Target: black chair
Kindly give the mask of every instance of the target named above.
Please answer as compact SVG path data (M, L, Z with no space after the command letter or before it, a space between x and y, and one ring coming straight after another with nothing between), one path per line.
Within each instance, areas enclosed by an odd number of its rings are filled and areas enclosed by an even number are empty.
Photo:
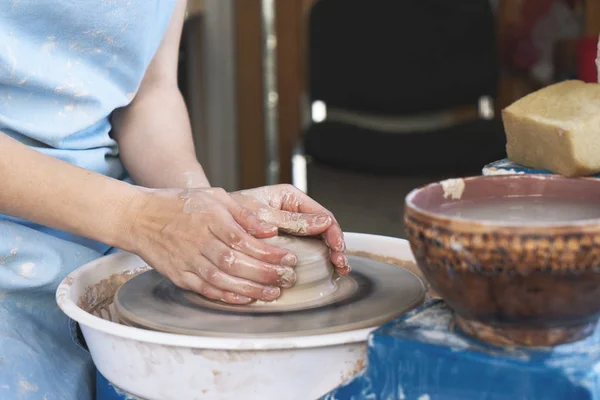
M480 171L486 163L505 157L505 135L500 117L484 118L476 112L472 118L453 123L434 123L436 114L467 107L477 110L483 99L495 99L499 76L494 15L488 0L449 1L445 0L319 0L311 10L309 26L309 100L324 102L330 115L325 121L311 124L304 133L303 152L314 160L333 167L380 174L409 175ZM364 123L365 118L353 118L357 115L367 115L368 119L401 119L385 129L379 124ZM407 129L402 123L420 115L425 127Z

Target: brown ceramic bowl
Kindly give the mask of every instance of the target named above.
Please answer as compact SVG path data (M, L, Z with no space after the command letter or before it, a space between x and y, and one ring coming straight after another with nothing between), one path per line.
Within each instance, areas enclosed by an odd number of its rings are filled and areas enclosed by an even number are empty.
M576 341L591 334L600 316L600 179L572 179L547 175L512 175L508 176L481 176L435 183L413 191L406 197L405 229L417 262L427 280L455 312L457 326L466 333L485 341L504 345L549 346Z

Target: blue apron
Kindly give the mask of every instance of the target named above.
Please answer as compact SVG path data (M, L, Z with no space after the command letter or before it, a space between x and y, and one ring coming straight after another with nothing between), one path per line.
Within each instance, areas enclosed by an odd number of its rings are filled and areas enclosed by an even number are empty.
M121 180L128 176L119 159L118 145L110 136L111 127L110 116L113 111L130 103L138 89L144 74L162 39L172 15L176 0L1 0L0 5L0 131L41 152L93 171ZM113 250L107 245L0 214L0 399L88 400L93 398L94 370L89 354L75 343L72 323L56 306L55 291L60 281L73 270Z

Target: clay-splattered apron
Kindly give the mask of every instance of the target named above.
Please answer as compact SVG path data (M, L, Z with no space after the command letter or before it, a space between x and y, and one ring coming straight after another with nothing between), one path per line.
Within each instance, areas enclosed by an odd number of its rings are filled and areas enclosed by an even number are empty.
M177 0L13 0L0 2L0 131L39 151L79 166L118 179L126 179L126 173L119 159L117 145L110 137L110 114L117 108L127 105L135 95L144 73L161 41ZM89 355L73 341L74 327L58 308L54 298L57 285L68 273L85 263L112 251L106 245L5 216L0 214L0 399L53 399L84 400L93 398L93 367Z

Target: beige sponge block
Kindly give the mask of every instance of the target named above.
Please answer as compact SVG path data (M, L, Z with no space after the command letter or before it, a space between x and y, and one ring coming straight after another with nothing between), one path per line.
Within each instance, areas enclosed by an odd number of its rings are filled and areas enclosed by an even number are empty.
M571 80L548 86L522 98L503 110L502 114L507 142L507 156L512 161L530 168L547 170L553 173L571 177L592 175L600 172L600 85Z

